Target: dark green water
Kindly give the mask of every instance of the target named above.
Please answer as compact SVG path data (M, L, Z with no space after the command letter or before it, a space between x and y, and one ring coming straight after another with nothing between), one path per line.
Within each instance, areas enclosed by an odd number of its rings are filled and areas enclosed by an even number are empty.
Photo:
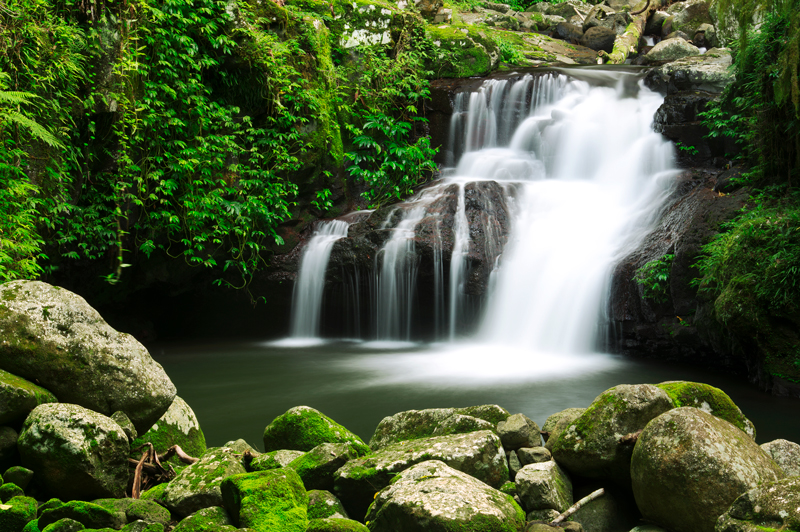
M261 343L220 343L197 345L162 345L150 350L156 360L163 365L181 395L196 412L209 445L220 445L229 440L240 438L261 449L263 428L273 419L293 406L307 405L320 410L368 441L381 418L402 410L440 407L459 407L491 403L498 404L513 413L522 412L541 425L550 414L568 407L586 407L601 392L617 384L655 383L670 380L691 380L713 384L728 393L755 425L759 444L779 437L800 442L800 400L768 396L742 380L694 368L630 360L617 356L598 354L571 357L523 352L495 346L398 346L381 349L365 344L336 343L307 347L283 347Z

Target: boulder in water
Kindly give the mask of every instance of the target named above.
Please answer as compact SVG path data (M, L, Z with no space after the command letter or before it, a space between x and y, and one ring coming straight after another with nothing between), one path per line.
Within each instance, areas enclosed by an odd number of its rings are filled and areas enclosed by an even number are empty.
M48 492L63 500L82 499L87 500L106 497L123 497L128 483L128 465L127 460L130 450L128 439L122 429L110 418L77 405L61 403L53 403L37 406L26 420L19 437L18 446L23 465L36 472L37 479Z
M800 478L794 477L763 484L739 496L725 513L720 516L715 526L715 532L751 532L773 530L800 530Z
M317 410L307 406L298 406L291 409L275 419L265 428L263 439L266 452L284 449L309 451L318 445L325 443L351 443L367 447L359 437Z
M77 404L108 416L119 410L128 415L139 432L145 432L168 409L176 393L175 387L159 364L154 361L144 347L130 335L114 331L83 298L69 291L36 281L13 281L0 285L0 368L26 379L32 379L51 392L62 402Z
M392 484L379 492L366 517L370 529L374 532L394 532L400 530L445 530L476 529L503 532L517 532L525 525L525 514L509 495L499 492L467 474L456 470L437 460L430 460L418 464L400 473Z
M289 468L265 471L232 476L222 482L222 495L225 508L229 511L234 524L241 528L252 528L261 532L305 532L308 525L307 509L308 497L302 481L295 471Z
M783 473L767 454L746 434L728 422L693 407L681 407L662 414L648 424L637 440L630 466L633 492L639 509L644 518L676 532L712 532L719 516L726 511L738 496L761 483L774 481L783 477Z

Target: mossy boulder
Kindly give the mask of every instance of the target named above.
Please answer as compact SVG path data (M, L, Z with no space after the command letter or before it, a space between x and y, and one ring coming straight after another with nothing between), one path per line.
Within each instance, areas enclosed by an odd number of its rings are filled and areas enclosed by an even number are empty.
M787 477L795 477L800 476L800 445L790 441L782 439L778 439L764 444L760 446L775 462L783 471Z
M501 57L499 47L484 29L474 26L440 25L442 26L427 26L426 28L437 48L435 60L432 67L436 76L446 78L467 77L485 75L497 68Z
M108 417L75 404L54 403L37 406L26 420L19 437L18 446L23 465L36 472L37 482L49 493L63 500L81 499L86 500L108 497L123 497L127 486L129 470L127 459L130 452L128 438L119 426Z
M551 436L548 446L555 460L570 473L581 477L613 480L624 486L630 483L630 463L633 446L620 439L643 429L648 422L673 407L672 401L665 391L652 385L619 385L604 392L594 400L587 410L572 422L554 441Z
M19 532L30 522L36 520L37 516L37 504L36 500L30 497L21 496L13 498L0 507L0 530L11 532Z
M354 445L350 443L326 443L317 446L288 464L286 467L293 469L297 472L307 490L332 490L334 486L333 474L349 460L365 455L368 448L363 445Z
M4 503L9 500L15 497L25 495L24 490L15 484L10 482L4 482L0 488L0 500Z
M163 415L173 400L176 390L161 366L152 359L146 349L131 336L114 330L103 319L83 298L67 290L36 281L13 281L0 285L0 368L26 379L34 380L55 395L61 402L77 404L108 416L117 411L124 411L134 423L139 432L144 432Z
M687 36L693 37L702 24L714 24L709 9L711 3L710 0L686 0L688 1L673 4L667 8L667 12L672 18L672 31L683 31Z
M64 518L41 528L42 532L76 532L84 530L85 526L78 521L68 518Z
M681 58L701 55L699 49L692 44L683 39L678 37L664 40L655 45L644 57L645 61L649 63L655 63L665 61L673 61Z
M526 465L518 472L515 481L517 491L524 509L528 511L552 509L562 512L571 506L573 502L572 482L567 475L558 465L555 461L546 462Z
M205 438L195 414L188 404L180 397L176 396L169 408L159 420L155 422L149 430L134 441L131 446L134 449L148 442L152 443L156 451L160 454L164 452L173 445L177 445L190 456L197 457L201 456L207 449Z
M291 409L275 419L265 428L263 439L266 452L283 449L309 451L318 445L325 443L351 443L366 446L359 437L317 410L307 406L299 406Z
M511 416L497 425L497 432L501 439L503 446L506 451L518 449L524 447L534 447L541 446L542 440L539 426L532 420L523 414L519 413Z
M334 473L334 491L352 517L360 519L365 515L367 508L374 498L375 492L387 486L398 473L418 463L429 460L440 460L449 466L474 477L494 487L499 487L508 480L508 468L505 455L499 437L491 431L480 431L471 433L424 438L402 442L390 445L362 458L352 459Z
M398 442L440 435L466 433L482 430L496 431L496 425L510 416L508 411L496 405L481 405L465 408L440 408L420 410L408 410L383 418L376 428L369 444L372 449L376 450Z
M668 381L656 385L668 394L676 408L688 406L697 408L731 423L749 435L752 439L756 440L756 431L752 422L746 418L740 409L726 393L719 389L707 384L685 381Z
M541 428L546 447L549 449L552 444L550 442L555 442L559 434L565 429L576 419L586 411L586 408L569 408L555 413L549 416Z
M344 507L335 495L329 491L321 490L310 490L307 492L309 500L307 510L308 519L348 518L348 515Z
M41 404L58 402L54 394L43 388L27 380L0 369L0 425L20 423L37 406Z
M92 529L109 528L120 529L128 522L124 512L115 509L84 501L71 501L59 506L45 510L38 518L38 525L43 531L47 526L63 519L70 519L79 522L86 528Z
M348 519L334 518L325 518L323 519L314 519L310 520L306 532L369 532L370 529L360 522Z
M761 485L739 496L730 507L717 521L715 527L715 532L768 532L782 530L800 531L800 478L792 477Z
M213 506L221 506L223 502L220 486L224 479L230 476L242 474L246 472L240 455L227 447L208 449L199 461L185 468L171 481L167 484L160 499L168 509L180 516L187 516L201 509Z
M120 513L125 516L127 522L142 521L149 523L158 523L166 526L171 520L170 512L165 508L152 500L140 499L125 498L121 499L99 499L91 502L114 512Z
M247 466L249 471L264 471L284 467L293 461L303 456L306 452L293 450L279 450L261 454L254 458Z
M34 472L21 466L12 466L3 473L1 482L11 483L15 484L24 490L27 488L34 476Z
M455 470L439 460L430 460L415 465L399 474L392 484L379 492L366 517L369 528L372 532L392 532L400 530L427 530L436 531L477 530L497 532L517 532L525 526L525 514L513 498L462 472Z
M172 532L235 532L236 528L227 511L223 507L215 506L202 509L181 520Z
M162 506L166 507L166 503L164 501L164 496L168 483L162 483L156 485L145 491L140 495L140 500L152 501Z
M746 434L730 423L694 407L681 407L662 414L649 423L636 442L630 467L633 491L637 505L644 518L675 532L712 532L719 516L726 511L738 496L762 483L780 480L785 475L766 453Z
M294 470L287 468L275 470L264 471L232 476L222 482L222 493L225 507L229 512L235 525L244 528L252 528L261 532L305 532L308 525L307 511L308 497L301 479Z

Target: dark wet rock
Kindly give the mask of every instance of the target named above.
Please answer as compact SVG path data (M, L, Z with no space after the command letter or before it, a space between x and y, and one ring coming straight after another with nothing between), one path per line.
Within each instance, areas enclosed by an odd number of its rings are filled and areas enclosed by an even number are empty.
M509 477L512 481L515 479L516 475L522 466L516 452L515 451L511 451L507 453L509 473Z
M18 435L17 431L10 427L4 426L0 428L0 467L7 467L19 463L19 459L17 447Z
M33 478L34 473L32 470L19 466L13 466L4 472L2 476L2 481L5 483L13 483L25 491Z
M365 519L373 532L394 532L400 530L454 530L476 528L501 532L516 532L525 525L525 514L510 496L492 488L472 477L454 469L437 460L429 460L421 463L399 474L392 484L379 492Z
M656 11L649 17L646 23L644 31L645 35L650 35L661 36L661 32L664 21L670 16L664 11Z
M665 413L649 423L637 440L633 454L630 470L634 495L644 518L676 532L712 532L719 516L727 510L738 496L762 483L780 480L784 474L767 454L746 434L728 422L692 407L681 407Z
M616 32L607 28L596 26L588 29L584 34L580 44L596 51L605 51L611 54L616 37Z
M693 35L702 24L714 24L709 11L709 7L711 3L709 0L687 0L682 2L677 2L668 7L666 11L672 16L672 31L680 30L689 35Z
M554 37L576 44L580 43L582 38L583 38L584 32L580 27L566 22L561 22L556 25L554 33Z
M85 527L90 529L111 528L120 529L128 522L125 513L96 504L82 501L71 501L59 506L43 511L38 519L38 525L42 530L51 524L63 519L71 519L79 522Z
M497 424L497 432L501 439L505 450L515 450L524 447L536 447L541 446L542 441L538 425L532 420L523 414L515 414Z
M800 478L794 477L763 484L738 497L731 506L718 520L715 527L715 532L751 532L773 530L800 530Z
M617 490L605 485L603 495L584 505L567 519L580 524L585 532L629 532L640 520L640 516L632 496L623 490ZM596 486L592 484L591 488L585 485L580 493L576 491L574 497L576 501L592 492Z

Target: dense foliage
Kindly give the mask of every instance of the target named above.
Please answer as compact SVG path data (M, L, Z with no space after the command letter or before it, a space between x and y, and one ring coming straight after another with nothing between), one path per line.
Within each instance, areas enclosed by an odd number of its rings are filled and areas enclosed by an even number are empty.
M344 163L344 144L355 147L347 154L366 201L375 205L405 196L432 173L434 150L420 128L420 101L428 95L425 34L411 23L391 46L364 44L355 54L340 48L341 12L350 4L320 5L298 2L292 10L271 2L249 4L212 0L125 0L114 2L63 0L10 0L0 12L0 169L0 280L31 278L56 270L70 260L104 263L108 282L119 282L125 267L154 253L218 270L218 284L245 287L281 239L275 229L291 215L299 181L315 195L312 205L322 212L331 208L329 184L333 169Z

